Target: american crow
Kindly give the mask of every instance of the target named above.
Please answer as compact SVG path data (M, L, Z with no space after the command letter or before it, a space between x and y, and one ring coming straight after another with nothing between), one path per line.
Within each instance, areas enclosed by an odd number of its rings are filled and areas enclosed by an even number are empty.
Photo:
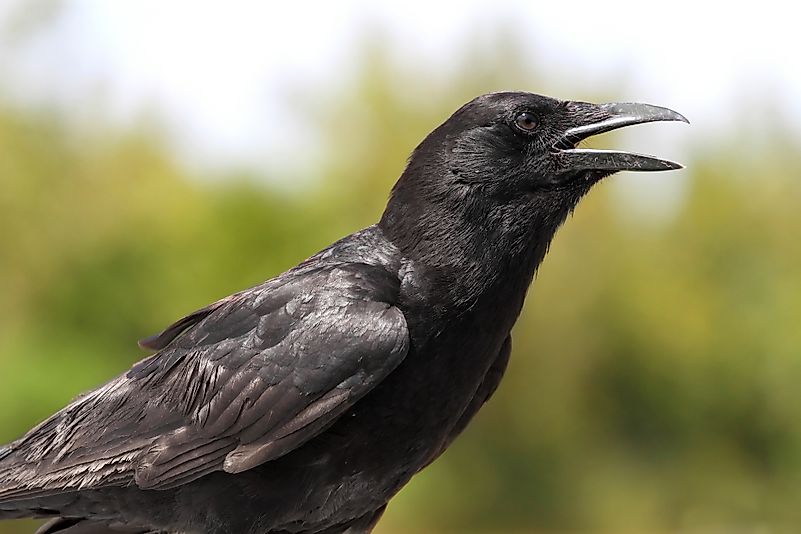
M283 274L192 313L140 344L156 352L124 374L80 397L18 440L0 449L0 518L53 517L41 533L369 533L395 492L448 447L498 386L511 350L510 331L518 316L528 287L555 233L582 196L600 179L620 170L654 171L680 168L674 163L641 154L575 148L587 136L642 122L687 120L672 110L643 104L617 103L597 105L517 92L485 94L464 105L420 143L394 188L380 222L340 240Z

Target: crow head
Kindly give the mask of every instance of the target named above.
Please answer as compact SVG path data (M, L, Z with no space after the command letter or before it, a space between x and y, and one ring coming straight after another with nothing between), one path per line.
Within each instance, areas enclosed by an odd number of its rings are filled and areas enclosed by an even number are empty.
M557 228L593 184L616 171L658 171L681 168L679 164L654 157L626 152L577 148L578 143L589 136L636 124L657 121L687 121L683 116L669 109L645 104L620 103L600 104L560 100L523 92L504 92L483 95L464 105L425 138L412 154L407 168L396 185L381 224L386 232L426 255L436 254L449 241L464 250L472 246L477 254L485 254L495 242L501 243L506 257L520 244L541 245L542 255Z
M491 192L517 196L535 191L583 187L617 171L657 171L681 168L679 164L649 156L609 150L577 149L576 145L587 137L630 125L658 121L687 121L683 116L669 109L645 104L615 103L597 105L583 102L562 101L538 95L518 92L484 94L466 104L427 137L412 156L410 168L420 164L446 170L439 178L451 185L484 188L484 193Z

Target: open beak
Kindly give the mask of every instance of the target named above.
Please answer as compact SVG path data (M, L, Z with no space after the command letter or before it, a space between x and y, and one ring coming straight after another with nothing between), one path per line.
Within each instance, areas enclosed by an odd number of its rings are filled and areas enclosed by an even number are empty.
M635 124L660 121L676 121L689 122L684 116L667 108L637 103L608 103L599 105L581 102L570 102L568 106L574 119L574 125L568 128L554 146L560 169L564 171L576 171L591 170L604 171L608 173L627 170L634 171L661 171L683 168L680 164L651 156L621 151L575 148L578 143L585 138Z

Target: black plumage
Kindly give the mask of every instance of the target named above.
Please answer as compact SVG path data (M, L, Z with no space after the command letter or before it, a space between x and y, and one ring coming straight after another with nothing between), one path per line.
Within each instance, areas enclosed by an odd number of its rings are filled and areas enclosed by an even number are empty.
M304 533L370 532L391 497L418 471L440 455L497 387L511 352L510 331L522 307L525 293L558 227L594 183L617 170L666 170L678 165L649 156L574 148L586 136L641 122L685 119L671 110L640 104L593 104L561 101L527 93L494 93L470 101L433 132L415 149L379 223L345 238L279 276L193 313L140 344L156 352L107 384L80 397L14 443L0 449L0 518L55 517L41 532L70 534L115 532Z

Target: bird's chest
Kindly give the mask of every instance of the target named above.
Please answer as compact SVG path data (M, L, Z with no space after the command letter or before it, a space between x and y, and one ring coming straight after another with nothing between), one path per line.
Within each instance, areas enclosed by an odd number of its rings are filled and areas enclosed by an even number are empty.
M337 451L337 461L358 491L375 498L377 502L394 494L411 477L440 454L465 420L461 420L470 405L488 371L497 358L519 311L518 303L507 300L505 307L478 301L458 312L431 301L408 299L403 310L407 320L411 341L410 351L400 365L330 430L325 443Z
M456 314L422 301L419 307L411 306L405 312L408 322L411 340L410 352L401 364L375 391L375 403L371 403L381 413L376 414L381 426L397 445L395 453L407 457L419 455L422 461L429 462L432 451L439 448L472 400L491 366L495 361L519 311L517 306L498 307L491 302L478 302Z
M412 349L402 364L383 382L356 406L353 414L343 422L345 427L333 430L344 437L342 453L347 459L349 476L353 475L354 487L377 500L387 499L396 492L416 473L441 454L452 440L466 411L476 412L471 402L490 367L497 358L508 331L488 327L471 320L411 343Z
M427 423L437 428L446 427L457 419L470 401L499 353L504 341L509 334L513 321L496 311L475 309L464 314L437 331L432 331L428 324L410 325L413 351L407 358L409 365L403 371L408 374L406 382L412 385L408 394L402 398L406 401L404 409L419 413L421 423ZM418 328L422 334L415 340L415 332Z

